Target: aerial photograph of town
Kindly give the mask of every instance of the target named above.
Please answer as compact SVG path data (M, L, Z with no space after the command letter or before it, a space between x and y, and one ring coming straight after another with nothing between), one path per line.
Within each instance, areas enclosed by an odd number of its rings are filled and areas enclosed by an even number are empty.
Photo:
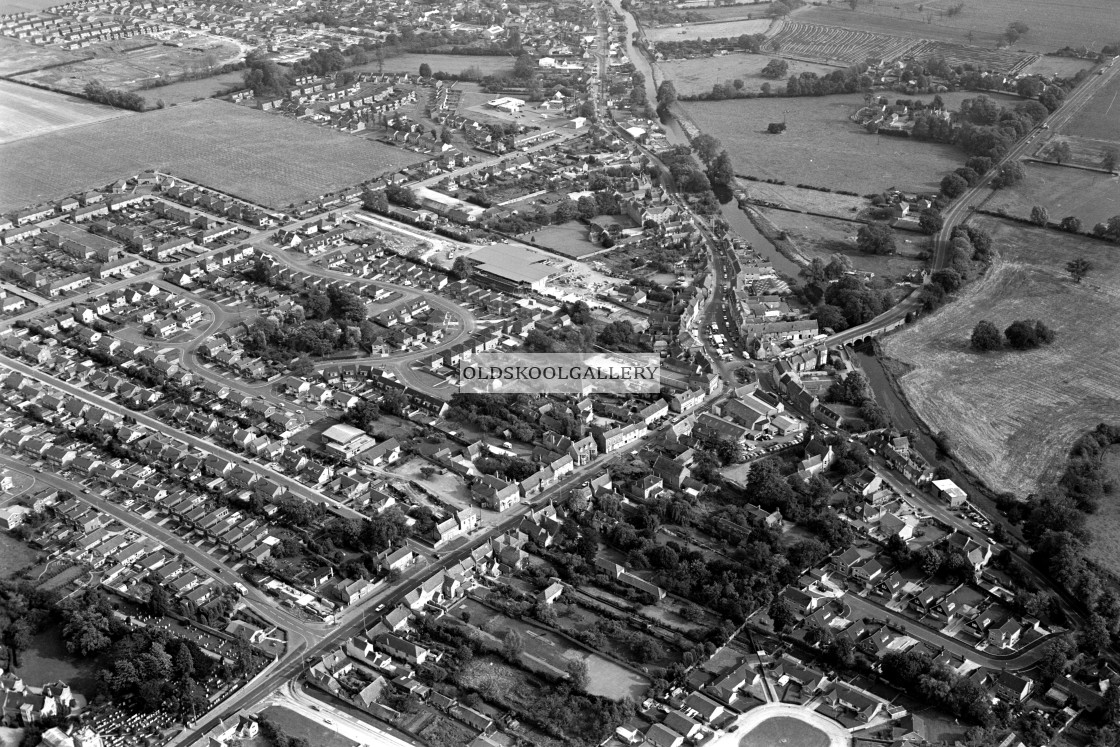
M1120 747L1120 0L72 0L0 0L0 747Z

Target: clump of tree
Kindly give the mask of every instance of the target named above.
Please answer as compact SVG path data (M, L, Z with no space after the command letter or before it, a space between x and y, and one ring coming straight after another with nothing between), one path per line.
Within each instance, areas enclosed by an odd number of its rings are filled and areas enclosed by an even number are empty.
M885 223L872 222L864 225L858 231L856 244L860 251L869 254L892 255L896 253L897 249L893 231L889 225Z
M835 381L830 387L826 396L827 401L851 405L859 408L859 415L868 428L875 429L883 428L889 426L889 420L885 412L874 399L873 392L865 376L859 371L853 371L846 376Z
M887 679L912 695L946 710L970 723L986 726L994 724L994 718L987 694L978 684L946 667L935 663L929 655L915 650L903 653L890 651L882 657L881 670Z
M1055 338L1055 334L1046 324L1039 320L1026 319L1015 321L1005 329L1004 334L1007 343L1011 348L1019 350L1026 350L1038 348L1045 344L1051 344Z
M772 58L761 71L761 75L766 78L775 79L784 78L788 73L789 65L786 60L779 58Z
M980 320L975 326L972 332L970 340L970 346L974 351L981 352L987 352L1000 349L1002 346L1002 337L996 325L990 321L986 320Z
M83 96L92 101L117 108L121 108L139 112L144 111L146 104L145 99L137 93L127 92L116 89L109 89L97 81L92 81L83 88Z

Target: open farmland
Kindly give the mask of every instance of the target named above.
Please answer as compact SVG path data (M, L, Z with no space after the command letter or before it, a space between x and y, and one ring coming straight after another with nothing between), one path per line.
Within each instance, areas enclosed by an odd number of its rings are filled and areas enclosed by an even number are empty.
M89 82L98 81L107 88L141 92L153 107L158 96L141 91L144 85L165 78L173 78L203 66L216 66L237 60L241 55L241 47L235 43L208 36L193 36L185 40L182 47L173 47L158 43L152 44L152 40L144 37L114 43L110 46L98 48L98 57L17 76L17 80L25 81L67 92L81 92Z
M869 205L866 198L799 188L792 185L781 185L743 180L739 180L738 187L745 190L749 198L796 210L804 210L844 219L852 219L860 216Z
M1044 160L1054 160L1054 149L1063 142L1070 147L1070 155L1066 163L1096 169L1102 169L1104 157L1107 150L1111 148L1120 152L1120 135L1114 141L1098 140L1062 134L1057 134L1040 144L1033 155L1037 158Z
M394 72L416 74L421 63L427 63L434 73L443 72L454 74L459 74L470 68L476 68L484 75L512 75L515 58L511 56L434 54L430 53L408 53L386 58L381 67L386 72ZM375 72L379 69L377 61L352 68L356 72Z
M1120 77L1120 73L1109 70L1111 77L1103 88L1095 92L1063 129L1064 134L1120 144Z
M811 7L798 15L798 19L810 22L842 25L886 33L962 42L992 48L1010 22L1019 20L1030 26L1030 31L1015 42L1014 48L1037 52L1053 51L1065 46L1100 45L1113 40L1103 29L1120 27L1120 7L1112 0L1075 0L1061 4L1036 0L895 0L889 3L860 3L855 13L846 7ZM963 11L954 16L945 16L942 11L963 1Z
M1079 58L1042 55L1022 72L1028 75L1041 75L1046 76L1055 75L1059 77L1072 78L1079 70L1086 70L1096 65L1092 61Z
M834 64L853 65L862 63L869 59L882 59L890 61L909 58L924 59L943 57L952 65L969 63L983 69L1009 73L1017 71L1034 59L1017 51L988 49L958 43L879 33L864 30L788 21L763 49L767 52L795 58L806 58Z
M689 9L678 11L666 11L670 14L681 18L692 17L702 17L708 21L721 21L769 17L772 9L772 4L767 2L711 7L707 7L700 9ZM642 24L648 28L656 28L665 23L645 22ZM684 24L686 27L691 24Z
M854 222L763 208L756 208L777 227L784 230L801 252L810 259L819 258L826 262L835 254L847 255L855 270L874 273L878 277L886 276L900 282L910 271L924 267L925 262L917 256L926 246L927 238L919 234L902 231L895 233L899 254L889 256L868 254L859 251L855 245L855 236L862 224Z
M361 182L421 160L418 154L216 100L206 100L128 118L127 132L116 121L101 122L0 145L0 158L9 176L0 181L0 210L9 210L97 186L151 167L164 170L274 209Z
M778 80L762 77L761 72L774 55L729 54L724 56L663 61L657 63L663 79L671 80L680 95L689 96L711 91L713 84L720 83L730 89L735 79L744 80L744 91L758 91L762 83L769 83L775 92L784 91L786 78L790 75L798 75L803 72L812 72L822 76L834 71L837 67L823 64L792 60L788 61L790 71L786 77Z
M1120 502L1115 494L1105 497L1096 513L1092 516L1092 530L1093 538L1087 549L1086 555L1114 573L1120 575ZM1120 446L1114 446L1105 453L1106 477L1115 485L1120 486Z
M1035 162L1023 162L1026 178L1014 186L995 191L983 205L983 209L1029 219L1032 208L1037 205L1047 207L1051 221L1056 222L1067 216L1075 216L1081 219L1086 230L1098 223L1120 213L1120 178L1100 172Z
M0 15L22 12L30 12L39 11L57 4L54 0L0 0Z
M958 300L883 341L884 353L909 369L899 380L910 403L933 432L944 430L952 435L954 453L996 491L1010 490L1023 497L1059 475L1073 440L1100 422L1120 422L1120 362L1115 354L1115 334L1120 322L1120 267L1112 260L1116 247L1100 241L1028 227L984 217L975 223L991 232L998 255L986 275L967 288ZM1056 330L1055 343L1034 351L973 354L967 345L975 322L988 318L1001 330L1016 319L1039 318ZM1067 260L1084 255L1096 268L1082 284L1074 284L1064 269Z
M774 98L744 99L710 102L682 102L685 111L702 131L714 135L728 147L737 173L762 178L776 178L791 184L807 184L851 191L861 195L894 187L907 191L923 192L938 191L941 177L963 163L963 154L952 146L869 134L851 122L848 117L865 104L862 95L852 94L813 98ZM779 136L766 134L767 124L784 120L788 123L788 130Z
M704 40L718 38L738 37L747 34L763 34L770 28L772 21L766 18L751 19L741 18L734 20L722 20L717 22L690 24L679 28L675 26L663 26L647 30L645 35L650 41L659 42L690 41L699 39Z
M0 143L4 143L102 120L131 115L135 113L94 103L87 100L21 85L0 79Z

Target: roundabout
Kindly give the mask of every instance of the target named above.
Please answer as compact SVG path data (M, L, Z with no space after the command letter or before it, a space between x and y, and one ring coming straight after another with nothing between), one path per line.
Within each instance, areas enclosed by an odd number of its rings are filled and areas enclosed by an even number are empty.
M720 734L710 743L710 747L774 747L780 745L784 747L851 747L849 731L838 723L806 707L779 703L771 703L758 706L742 715L736 722L735 732Z

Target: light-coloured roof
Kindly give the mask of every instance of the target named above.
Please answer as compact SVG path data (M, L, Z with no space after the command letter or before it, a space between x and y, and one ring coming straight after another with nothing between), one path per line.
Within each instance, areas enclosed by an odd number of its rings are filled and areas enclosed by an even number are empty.
M339 443L344 444L360 436L364 435L364 431L358 428L340 423L332 426L322 433L325 439Z

